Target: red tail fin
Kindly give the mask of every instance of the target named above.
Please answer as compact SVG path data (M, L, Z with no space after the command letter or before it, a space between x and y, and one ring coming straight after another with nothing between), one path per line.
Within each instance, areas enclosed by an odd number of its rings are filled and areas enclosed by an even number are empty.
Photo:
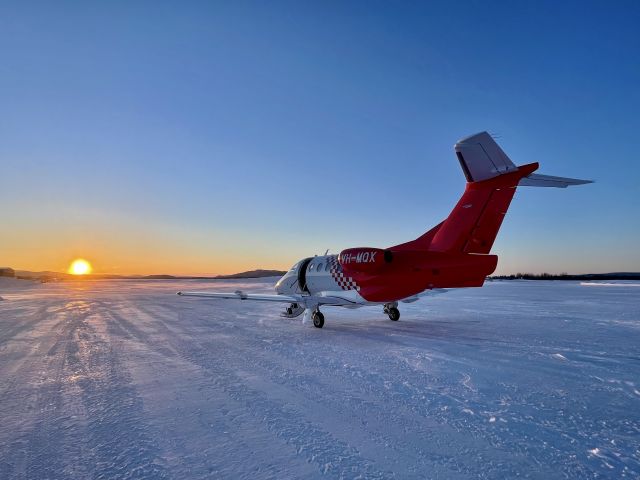
M534 163L517 167L486 131L462 139L455 144L455 151L468 182L464 194L447 219L415 240L393 247L394 250L426 250L442 252L457 252L485 254L489 253L508 208L518 185L526 186L555 187L565 188L570 185L578 185L591 182L587 180L532 174L538 168L538 164Z
M539 164L536 163L519 167L515 170L484 181L467 183L465 191L458 203L431 240L429 250L445 252L456 252L488 254L490 251L514 194L519 181L537 169Z

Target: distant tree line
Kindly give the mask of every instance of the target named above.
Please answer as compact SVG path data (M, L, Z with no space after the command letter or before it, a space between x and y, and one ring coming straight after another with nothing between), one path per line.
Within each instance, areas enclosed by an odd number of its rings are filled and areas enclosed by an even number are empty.
M509 275L504 275L490 276L489 279L506 280L516 280L520 279L527 280L640 280L640 273L634 272L605 273L601 274L569 274L565 272L558 274L543 273L539 274L527 273L519 273Z

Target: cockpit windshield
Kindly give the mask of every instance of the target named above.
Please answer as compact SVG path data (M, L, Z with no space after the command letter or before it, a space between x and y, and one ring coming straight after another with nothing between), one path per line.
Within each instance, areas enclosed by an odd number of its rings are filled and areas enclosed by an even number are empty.
M300 261L296 263L291 267L290 271L294 271L297 270L297 269L302 261Z

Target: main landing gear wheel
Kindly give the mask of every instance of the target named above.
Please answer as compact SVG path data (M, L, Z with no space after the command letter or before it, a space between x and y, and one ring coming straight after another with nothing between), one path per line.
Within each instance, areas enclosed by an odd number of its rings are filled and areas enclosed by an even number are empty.
M322 328L324 324L324 318L323 314L319 311L315 311L312 316L313 324L316 328Z
M394 307L392 307L388 309L387 313L390 319L390 320L395 321L399 320L400 316L400 313L398 309Z

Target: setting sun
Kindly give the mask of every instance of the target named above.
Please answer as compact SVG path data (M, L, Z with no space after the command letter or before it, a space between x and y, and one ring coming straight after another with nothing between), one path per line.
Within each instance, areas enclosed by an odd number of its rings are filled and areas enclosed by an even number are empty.
M91 273L92 268L89 262L83 259L75 259L71 264L68 269L68 273L75 275L83 275Z

